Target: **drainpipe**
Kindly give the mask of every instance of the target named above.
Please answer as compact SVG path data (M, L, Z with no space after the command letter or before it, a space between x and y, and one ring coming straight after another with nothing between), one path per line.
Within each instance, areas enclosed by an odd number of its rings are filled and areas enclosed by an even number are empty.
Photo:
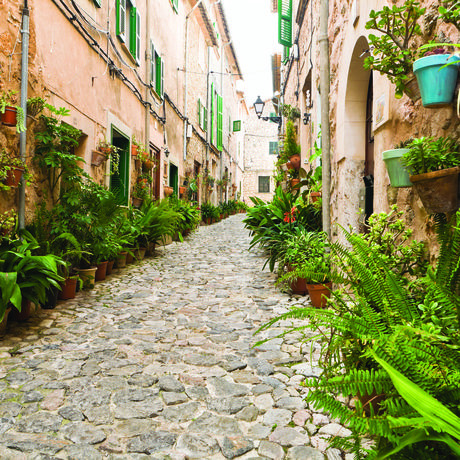
M146 0L146 25L147 23L146 32L146 67L145 74L146 82L150 82L150 73L152 57L151 53L149 27L150 19L150 4L149 0ZM146 102L145 111L145 134L144 141L148 154L150 150L150 111L151 103L149 102L150 98L149 92L150 86L146 86L145 91L145 98Z
M231 40L221 45L221 65L220 86L222 93L222 99L224 95L224 87L223 83L224 79L224 61L225 63L224 54L224 48L232 43L232 40ZM223 166L224 160L224 149L220 154L220 180L221 178L222 180L224 164ZM223 186L220 189L220 201L222 201ZM227 186L228 188L228 183Z
M22 38L21 65L21 86L20 91L21 105L24 115L24 121L26 124L27 110L27 96L28 74L28 63L29 41L29 12L27 0L25 0L22 13L23 17L21 34ZM25 185L23 182L19 190L18 219L19 230L25 228ZM20 133L20 157L22 161L26 162L26 131Z
M203 0L199 0L192 8L186 16L185 21L185 28L184 51L184 111L184 115L183 140L183 158L185 162L187 155L187 126L188 122L187 111L187 103L188 81L187 75L188 69L188 35L189 19L191 15L194 11L200 4Z
M329 0L322 0L320 6L320 32L319 36L320 58L320 74L321 96L321 124L322 146L322 186L323 198L322 202L323 220L323 229L331 239L331 177L330 140L330 125L329 114L330 108L329 104L330 84L329 44L328 35Z

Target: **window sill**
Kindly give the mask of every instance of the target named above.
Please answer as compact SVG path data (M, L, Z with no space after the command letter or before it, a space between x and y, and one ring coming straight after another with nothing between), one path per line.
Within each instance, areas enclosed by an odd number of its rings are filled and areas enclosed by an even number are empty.
M123 42L121 42L121 46L124 51L128 56L131 62L137 66L139 66L139 63L131 53L129 49L125 43Z

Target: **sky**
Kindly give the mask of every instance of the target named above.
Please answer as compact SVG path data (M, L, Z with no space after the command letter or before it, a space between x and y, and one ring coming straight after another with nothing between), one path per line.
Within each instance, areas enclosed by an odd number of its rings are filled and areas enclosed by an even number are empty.
M245 95L248 106L251 107L259 94L263 100L270 99L273 95L273 88L271 68L271 55L275 52L280 52L280 46L277 42L277 13L271 13L271 0L221 0L223 5L229 28L232 41L243 76Z

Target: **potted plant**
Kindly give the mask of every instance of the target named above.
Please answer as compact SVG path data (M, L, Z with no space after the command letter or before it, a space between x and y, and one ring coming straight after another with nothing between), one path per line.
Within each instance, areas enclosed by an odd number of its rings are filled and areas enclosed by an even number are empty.
M459 57L448 52L445 47L440 44L430 44L420 47L421 50L429 49L423 56L415 61L413 65L413 71L416 76L421 95L422 103L424 107L434 108L452 104L454 94L457 80Z
M210 190L211 191L214 187L215 182L215 178L213 176L209 175L207 175L206 178L206 182L208 186L208 190Z
M8 91L3 91L0 95L0 108L1 120L4 125L9 126L15 126L17 132L22 132L26 130L24 123L24 112L21 107L14 104L16 92L18 91L10 90Z
M138 208L142 203L142 201L149 197L150 187L148 178L144 177L145 176L140 176L137 182L134 186L132 195L133 197L133 205Z
M280 278L280 282L290 281L298 279L304 279L306 284L306 288L309 294L312 305L317 308L325 308L332 289L331 274L331 266L330 255L327 251L328 247L327 236L323 233L317 232L313 232L308 237L307 241L303 242L303 249L305 253L299 263L292 265L290 270L285 275Z
M393 5L389 7L385 5L381 11L371 10L369 20L364 27L368 30L374 30L381 33L380 35L369 34L370 54L365 57L364 68L378 71L386 76L396 86L395 93L396 98L401 98L405 92L414 102L420 98L416 78L411 70L416 57L416 51L412 43L415 37L422 36L421 26L416 22L425 12L425 8L420 8L417 0L406 0L402 6Z
M27 99L27 116L28 120L36 121L36 119L43 111L45 107L46 101L44 98L40 97L36 96L38 97L31 97Z
M410 174L409 178L418 194L428 214L451 212L458 209L458 177L460 170L460 145L451 138L441 137L437 139L430 137L423 137L414 140L408 145L409 151L404 154L401 161L408 170Z
M99 140L97 144L96 149L92 151L92 157L91 164L94 166L101 166L102 162L110 158L111 162L110 166L112 174L118 172L120 159L119 153L121 149L113 145L104 137L103 139Z
M286 127L284 143L282 156L281 156L279 161L282 163L286 163L288 159L292 168L296 170L300 169L301 163L301 159L300 155L301 149L300 145L297 144L297 138L296 129L294 124L292 120L287 120Z
M17 214L15 210L11 209L0 214L0 237L6 237L11 238L15 231L17 224Z
M390 185L397 188L410 187L413 185L409 178L409 173L407 169L401 161L403 155L409 151L407 147L412 141L414 139L408 139L410 140L403 141L398 144L392 149L382 152L383 161L385 163L390 180Z
M25 163L21 158L13 156L10 152L9 154L4 148L0 152L0 179L4 184L6 188L13 187L18 187L22 177L26 182L30 179L29 171Z

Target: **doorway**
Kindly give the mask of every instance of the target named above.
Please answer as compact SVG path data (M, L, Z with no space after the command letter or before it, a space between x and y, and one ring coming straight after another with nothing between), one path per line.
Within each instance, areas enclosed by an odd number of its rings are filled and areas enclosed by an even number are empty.
M113 166L111 162L110 189L116 197L120 205L127 206L129 201L129 185L130 163L130 157L129 153L130 143L130 139L112 126L112 131L111 135L112 139L112 144L120 150L118 151L119 157L119 166L118 171L112 171Z
M178 190L178 167L172 163L170 163L169 172L169 186L173 188L174 192L177 196L179 195Z
M374 147L373 124L373 76L371 72L370 76L367 95L366 110L366 143L365 150L364 179L365 192L364 215L364 223L367 224L369 216L373 213L374 191ZM368 229L365 226L365 231Z

